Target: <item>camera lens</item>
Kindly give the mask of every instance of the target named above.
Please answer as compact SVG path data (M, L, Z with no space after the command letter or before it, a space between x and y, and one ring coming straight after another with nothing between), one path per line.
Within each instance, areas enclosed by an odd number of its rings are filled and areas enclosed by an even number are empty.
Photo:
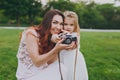
M66 40L66 44L70 44L72 42L70 38L67 38Z
M63 42L63 44L70 44L72 42L71 38L66 38Z

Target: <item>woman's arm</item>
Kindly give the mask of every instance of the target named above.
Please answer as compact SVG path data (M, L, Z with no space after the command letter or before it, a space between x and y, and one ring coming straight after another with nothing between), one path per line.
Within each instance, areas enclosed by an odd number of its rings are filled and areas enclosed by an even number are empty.
M69 48L70 46L63 44L61 44L62 40L58 42L54 48L47 53L40 55L39 52L38 43L38 39L34 36L30 34L28 34L26 38L26 42L27 50L29 53L29 55L36 67L37 66L38 67L42 65L50 60L56 56L56 55L60 50Z

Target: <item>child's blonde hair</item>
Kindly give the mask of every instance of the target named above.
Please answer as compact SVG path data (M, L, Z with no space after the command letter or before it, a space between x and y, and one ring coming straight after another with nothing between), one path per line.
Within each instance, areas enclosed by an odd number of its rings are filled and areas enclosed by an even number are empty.
M75 27L74 32L77 32L79 36L80 32L80 29L78 21L78 17L76 13L72 11L65 11L64 14L65 18L68 18L66 17L70 18L74 18L75 19L74 24L75 22Z

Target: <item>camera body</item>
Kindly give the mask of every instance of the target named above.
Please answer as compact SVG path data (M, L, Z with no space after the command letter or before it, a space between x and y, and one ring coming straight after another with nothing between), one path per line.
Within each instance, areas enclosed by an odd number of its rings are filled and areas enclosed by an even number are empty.
M58 37L66 39L61 43L66 44L71 44L73 40L74 41L77 41L77 35L73 34L63 34Z

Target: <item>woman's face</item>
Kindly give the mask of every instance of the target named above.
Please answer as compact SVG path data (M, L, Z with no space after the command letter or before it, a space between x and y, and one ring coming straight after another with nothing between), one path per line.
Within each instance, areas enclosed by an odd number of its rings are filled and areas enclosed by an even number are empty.
M66 17L64 23L64 30L65 30L71 33L74 31L75 27L74 24L75 26L74 22L74 18L72 18Z
M51 25L51 31L50 29L52 35L53 34L59 34L60 33L62 28L63 28L63 20L62 16L58 15L55 15L52 20Z

